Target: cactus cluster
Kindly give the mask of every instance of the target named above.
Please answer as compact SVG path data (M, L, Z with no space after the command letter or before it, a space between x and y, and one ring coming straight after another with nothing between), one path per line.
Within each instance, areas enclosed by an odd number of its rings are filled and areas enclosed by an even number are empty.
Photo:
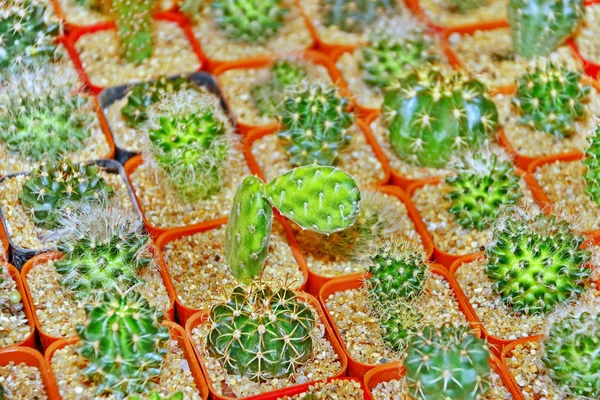
M489 362L490 353L485 340L477 338L468 328L447 326L437 329L428 325L420 332L412 336L407 348L407 354L403 362L406 372L406 379L410 395L416 399L432 400L437 399L452 399L473 400L485 398L491 386L490 382L491 370Z
M169 338L169 332L167 326L161 326L163 315L149 304L139 293L131 291L125 294L114 292L106 293L98 304L86 305L86 324L76 326L80 341L79 352L88 362L83 372L85 376L96 383L97 395L112 394L117 400L121 400L131 394L146 393L155 386L160 374L163 361L167 353L166 342Z
M286 90L299 86L308 74L300 64L290 61L282 60L275 62L271 68L271 76L269 81L263 84L256 85L251 89L250 94L260 115L271 117L276 116L278 112L278 107L284 99L284 94Z
M590 85L581 83L581 72L570 70L566 67L560 66L552 62L537 63L535 67L527 73L519 78L517 84L517 92L512 102L522 114L520 122L533 128L561 138L573 135L576 131L575 122L584 118L588 115L586 103L589 99Z
M30 215L32 222L38 226L48 229L57 228L59 217L65 208L79 202L99 202L113 195L114 190L99 174L100 170L96 165L74 164L68 159L43 163L32 171L29 177L24 183L19 196L20 202L23 207Z
M589 144L585 151L585 158L582 163L586 166L586 171L584 175L585 185L584 192L596 203L600 204L600 126L595 127L594 135L589 137L588 140Z
M488 3L488 0L448 0L448 5L451 10L459 13L464 14L478 9L484 6Z
M512 37L514 51L520 56L531 59L537 56L547 56L572 35L577 28L584 15L584 0L510 0L508 6L508 16Z
M580 248L585 238L572 232L568 223L553 216L548 217L542 214L532 215L528 211L519 210L510 214L494 226L491 244L486 247L485 253L487 260L486 272L503 302L517 312L532 315L545 314L554 310L556 306L564 303L583 293L585 282L592 272L586 265L591 257L590 251Z
M284 17L290 11L283 0L213 0L210 4L213 17L221 29L230 39L241 42L259 43L263 43L275 36L281 29L284 25Z
M312 164L327 165L336 165L341 151L350 145L351 137L348 130L353 121L352 114L347 111L349 100L344 97L339 97L335 88L309 84L286 94L281 111L281 121L285 128L277 134L282 141L292 166L299 166Z
M287 377L312 357L313 348L313 330L316 325L316 318L307 304L301 301L293 291L283 288L275 291L264 285L256 284L246 288L237 286L226 303L216 305L210 310L209 319L211 327L206 340L210 354L218 359L226 370L230 373L260 382L274 378Z
M321 9L324 19L325 26L335 26L341 31L353 33L362 33L379 18L394 11L396 7L396 0L320 0Z
M484 85L461 72L450 74L444 72L438 67L427 67L410 73L403 79L390 86L384 95L384 106L390 143L394 152L401 158L410 163L426 167L442 168L457 150L465 147L476 149L487 139L495 134L498 123L498 112L495 104L490 98Z

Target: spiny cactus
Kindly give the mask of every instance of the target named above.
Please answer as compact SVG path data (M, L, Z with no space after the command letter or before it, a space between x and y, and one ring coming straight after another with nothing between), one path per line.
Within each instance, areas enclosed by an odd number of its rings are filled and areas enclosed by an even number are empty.
M266 286L257 284L246 289L242 287L235 288L227 303L217 305L212 308L209 315L211 329L207 338L208 349L211 355L217 358L228 372L239 376L246 377L258 382L263 382L269 379L287 377L312 357L313 341L312 332L316 325L316 319L308 305L298 299L294 292L285 288L274 291Z
M307 77L307 72L300 64L285 60L275 62L271 69L271 77L268 82L253 87L250 93L260 115L272 117L277 115L278 107L284 99L284 92L288 89L297 87Z
M284 100L281 113L281 121L285 128L278 133L278 137L282 140L292 166L301 166L315 163L321 165L336 165L340 152L350 144L351 138L348 129L353 121L352 114L347 111L348 99L338 96L334 87L325 87L310 84L287 94Z
M418 306L414 302L402 300L385 303L371 303L372 312L378 319L379 325L381 329L382 338L386 347L391 350L398 353L404 352L411 337L422 329L421 322L423 319L423 315Z
M510 213L493 227L493 237L485 252L487 259L486 271L502 301L518 312L531 315L548 313L554 310L557 305L564 303L582 293L585 281L591 275L591 269L585 267L591 256L590 252L580 248L585 238L572 232L568 223L553 216L548 217L541 214L532 217L525 211Z
M592 200L599 204L600 204L600 126L596 126L594 134L588 138L589 145L585 151L585 159L582 161L586 168L586 172L584 176L586 185L584 191Z
M263 43L267 41L277 34L284 25L284 17L289 11L283 0L213 0L211 3L212 13L221 30L232 40L243 42L259 43Z
M539 56L546 57L573 34L583 17L584 13L584 0L509 0L508 15L512 37L513 47L518 55L529 59Z
M400 79L414 68L437 61L439 57L434 52L433 46L434 42L426 33L416 18L408 13L404 13L401 17L383 19L369 34L368 43L361 48L362 60L359 65L363 71L363 80L368 84L375 87L382 88L390 86L395 79Z
M513 99L513 103L523 115L520 122L533 128L558 137L568 137L576 133L575 122L587 117L587 108L585 103L589 100L590 86L581 82L581 72L570 70L565 67L557 65L551 62L540 62L530 71L518 79L517 94Z
M60 32L60 23L52 22L45 2L37 0L5 0L0 7L0 71L11 66L21 67L25 66L40 65L60 58L57 48L56 40Z
M157 392L151 392L147 398L147 400L184 400L184 396L182 392L177 392L172 395L168 397L163 397ZM135 396L129 398L129 400L141 400L139 397Z
M574 398L585 400L591 400L600 398L600 315L597 309L583 311L578 317L571 313L552 323L548 337L543 340L544 354L542 360L552 381L562 390Z
M114 189L99 175L100 169L94 165L87 165L82 163L75 165L70 160L65 160L43 163L31 172L30 176L25 182L19 196L21 204L30 215L31 220L37 225L49 229L57 227L58 216L63 212L66 207L79 202L97 202L114 195Z
M479 231L489 228L507 206L516 204L523 195L520 188L520 177L514 172L514 167L506 157L499 159L497 155L488 150L482 152L472 153L458 160L456 164L456 173L445 179L451 190L446 196L450 203L449 212L453 214L457 223L467 229L475 229Z
M162 363L167 352L166 343L170 336L167 326L160 326L164 315L152 307L138 292L129 292L125 294L110 292L105 294L102 302L97 305L86 305L86 324L76 326L81 341L78 351L88 362L83 372L85 376L97 384L97 395L111 394L118 400L135 393L146 393L155 386L155 382L160 376Z
M334 26L344 32L357 33L362 33L370 25L380 17L390 13L395 9L396 4L396 0L320 0L321 7L325 26Z
M442 72L439 67L429 67L412 72L402 80L392 85L386 92L384 98L384 108L386 112L389 137L393 151L401 158L408 162L426 167L443 168L451 156L462 147L477 148L487 139L495 134L498 123L498 112L494 103L490 98L484 85L462 73L447 74Z
M488 0L448 0L448 3L451 9L452 10L463 14L475 10L484 6L488 3Z
M125 62L138 64L152 56L154 44L154 37L152 23L152 13L155 1L153 0L98 0L103 3L110 2L110 12L114 18L117 26L120 43L120 49L121 57Z
M411 337L403 364L406 369L406 378L410 395L416 399L430 400L439 399L450 399L473 400L484 398L490 387L490 380L491 370L489 362L490 353L485 340L475 337L468 328L462 327L445 326L439 329L428 326L421 331Z
M84 142L90 135L95 118L95 114L85 95L73 93L73 83L77 80L75 72L70 73L54 67L45 67L35 70L8 74L0 88L0 143L4 143L9 152L17 153L24 159L38 161L45 159L56 159L61 155L77 151L84 147Z

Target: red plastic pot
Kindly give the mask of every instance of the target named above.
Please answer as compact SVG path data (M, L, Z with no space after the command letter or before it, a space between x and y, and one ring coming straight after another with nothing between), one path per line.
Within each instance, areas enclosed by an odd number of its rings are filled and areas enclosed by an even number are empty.
M34 348L36 347L35 338L35 329L34 318L31 305L28 298L26 290L23 284L19 270L12 265L0 260L0 265L6 266L9 274L15 283L18 291L21 296L21 300L23 304L23 310L26 316L30 330L30 332L28 336L20 342L10 346L4 347L7 348L18 346Z
M24 363L28 366L37 368L40 372L44 388L49 400L61 400L54 376L51 371L49 364L38 351L27 347L10 347L0 350L0 366L5 366L12 362L12 363L19 364Z

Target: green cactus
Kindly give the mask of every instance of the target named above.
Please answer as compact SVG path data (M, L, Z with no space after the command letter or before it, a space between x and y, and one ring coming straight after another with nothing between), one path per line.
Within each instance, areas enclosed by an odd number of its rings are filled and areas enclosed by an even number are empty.
M157 392L151 392L147 398L147 400L184 400L184 396L182 392L177 392L172 395L168 397L163 397ZM142 399L136 396L134 396L129 398L129 400L140 400Z
M486 248L487 265L486 272L503 302L512 307L515 311L529 315L544 314L553 311L555 307L583 293L585 280L590 276L591 270L585 265L591 259L591 252L580 248L585 238L572 232L568 222L558 220L553 216L547 217L542 214L530 216L523 212L519 215L515 213L500 221L494 226L492 241Z
M263 196L264 184L258 177L246 176L239 186L234 198L226 231L225 256L233 276L239 280L253 279L261 274L269 249L269 242L273 217L273 212L271 206Z
M138 64L152 56L154 45L154 38L152 22L152 13L154 6L154 0L100 0L104 2L111 1L111 6L110 11L114 18L117 26L120 43L120 49L121 57L125 62Z
M379 18L393 12L396 6L396 0L320 0L321 12L324 17L324 22L325 26L334 26L342 31L352 33L362 33Z
M284 20L285 16L289 11L283 0L212 0L211 5L211 9L213 16L220 28L230 39L241 42L257 43L261 44L266 42L277 34L284 25Z
M177 191L183 200L189 203L208 198L219 192L223 186L224 170L229 157L229 142L224 122L219 119L214 110L207 106L200 106L193 112L184 111L167 115L158 114L154 121L157 126L149 130L149 137L152 144L153 157L158 166L165 172L169 182Z
M508 11L508 17L512 36L513 48L518 55L529 59L539 56L546 57L574 33L585 13L584 0L509 0Z
M439 329L429 326L425 327L422 332L412 336L407 347L407 354L403 362L406 372L406 379L410 395L416 399L431 400L450 399L473 400L485 398L490 388L490 380L491 370L489 362L490 353L486 341L478 338L466 327L455 327L447 325Z
M457 223L467 229L475 229L479 231L489 228L502 213L507 206L516 204L523 195L520 186L520 177L514 172L514 167L509 160L498 160L498 156L489 151L473 154L463 158L457 165L456 174L445 178L451 190L445 197L450 201L449 213L453 214Z
M569 70L565 67L559 66L551 62L543 62L536 65L534 69L519 78L517 84L517 93L513 99L513 103L522 114L520 123L560 138L569 137L576 133L575 122L588 116L586 103L589 99L590 85L581 83L581 72Z
M587 311L583 312L577 317L573 314L566 315L552 324L547 338L543 340L544 354L542 360L550 378L560 389L565 391L570 397L584 400L600 399L600 315L597 309L592 313Z
M54 61L60 58L60 54L57 50L56 40L61 30L60 24L51 21L49 17L46 3L38 0L5 0L0 7L0 71L13 66L22 67L34 66Z
M99 169L96 165L74 164L67 159L42 164L31 172L30 176L25 182L19 196L21 204L30 215L32 222L38 226L48 229L56 228L58 224L58 218L65 208L75 203L88 202L98 202L113 195L114 191L99 174Z
M84 375L97 385L97 395L111 394L118 400L135 393L145 394L154 387L161 373L162 362L167 353L166 342L170 336L167 326L161 326L163 315L149 304L139 293L130 291L126 294L111 292L105 294L102 302L98 305L86 305L87 320L85 324L76 326L81 343L78 351L87 361L87 365L83 371Z
M586 158L582 161L586 168L586 172L584 176L586 186L585 184L584 192L595 202L600 204L600 126L596 126L594 135L588 138L589 145L585 151Z
M217 358L229 373L248 378L258 382L263 382L269 379L287 377L312 357L313 347L312 332L318 322L307 304L299 300L295 292L285 288L273 291L267 286L256 284L247 289L240 287L235 288L227 303L219 304L212 308L209 315L211 328L207 338L208 349L211 355Z
M371 304L372 312L378 319L382 334L382 338L386 347L391 350L398 353L404 352L411 337L422 329L421 324L423 316L419 308L414 302L395 301L387 303L375 303Z
M487 4L489 0L448 0L448 4L451 10L459 13L464 14L481 8Z
M279 106L283 100L285 91L291 88L297 87L307 77L307 72L300 64L284 60L278 61L271 67L271 77L268 82L253 87L250 92L251 96L260 115L272 117L277 115Z
M441 71L439 67L428 67L411 73L404 79L391 86L384 96L384 105L390 142L393 150L399 157L410 163L426 167L443 168L451 156L462 147L478 148L486 140L495 134L498 123L498 111L482 83L461 73L448 74Z
M346 148L351 142L351 135L347 132L353 121L352 114L347 111L349 99L338 96L334 87L324 87L316 85L309 85L287 94L284 98L281 113L281 121L285 129L279 132L278 136L282 141L292 166L299 166L312 164L327 165L335 165L338 161L340 152Z

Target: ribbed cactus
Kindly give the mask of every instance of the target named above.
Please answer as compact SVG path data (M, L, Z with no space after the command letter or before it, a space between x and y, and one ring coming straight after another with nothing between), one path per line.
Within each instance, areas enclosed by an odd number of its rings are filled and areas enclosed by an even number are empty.
M358 33L364 32L367 27L373 23L380 17L387 15L395 10L396 0L320 0L321 12L324 17L324 24L327 26L335 26L340 30L345 32Z
M551 325L548 337L542 341L544 353L542 360L549 376L554 383L570 397L585 400L591 400L600 398L600 315L597 309L582 312L579 316L569 314L557 320Z
M59 59L56 40L60 32L60 25L49 18L46 2L38 0L4 0L0 6L0 71L11 66L17 67L39 65Z
M277 34L284 25L284 17L289 11L283 0L211 0L211 4L212 13L216 21L221 29L230 39L241 42L262 43L267 41Z
M600 126L595 127L595 135L588 138L589 144L585 152L585 159L582 161L586 168L586 172L584 176L585 182L585 193L594 201L600 205Z
M404 352L411 337L422 329L421 322L423 319L423 314L417 305L413 302L394 301L389 303L375 303L371 304L372 311L378 318L382 334L382 338L386 347L391 350L398 353Z
M584 118L588 115L586 103L589 99L590 85L581 83L581 72L570 70L565 67L559 66L551 62L540 62L530 71L518 79L517 93L513 99L513 104L519 109L522 114L520 122L533 128L558 137L568 137L576 133L575 122Z
M335 165L338 161L340 153L350 144L351 138L348 129L353 121L352 114L347 109L349 100L343 97L339 97L334 87L325 87L317 85L308 85L286 95L281 112L281 121L285 128L278 133L278 137L282 140L292 166L299 166L312 164L327 165Z
M278 61L271 67L271 77L268 82L253 87L250 93L255 105L258 110L260 115L272 117L277 115L279 106L283 101L286 90L294 88L300 85L307 75L306 71L300 64L284 60Z
M455 327L447 325L439 329L429 326L425 327L422 332L412 336L407 348L407 354L403 364L406 369L406 378L410 395L416 399L430 400L447 399L475 400L484 398L490 387L490 380L491 370L489 362L490 353L485 340L477 338L467 327Z
M402 80L392 85L386 92L384 98L384 106L391 145L394 152L405 161L426 167L443 168L451 156L459 149L466 147L477 148L487 139L495 134L498 123L498 112L494 103L490 98L484 85L460 72L452 74L444 73L437 67L430 67L412 72Z
M229 373L249 378L257 382L263 382L269 379L287 377L312 357L313 343L312 332L316 325L316 318L307 304L299 300L295 292L284 288L274 291L267 286L256 284L248 288L236 287L227 303L218 304L211 309L209 316L211 328L207 338L208 349L211 355L219 360L221 364Z
M29 213L31 220L37 225L49 229L57 228L59 215L63 212L64 208L78 202L97 202L113 195L114 191L99 174L99 168L93 165L75 164L66 159L42 164L31 172L30 176L25 182L19 194L19 198L22 206Z
M155 0L99 0L102 2L111 2L110 12L114 17L118 30L120 45L121 58L126 62L139 64L144 60L152 56L154 45L154 37L152 23L152 13Z
M449 212L453 214L457 223L467 229L475 229L480 231L489 228L508 206L516 204L523 195L520 188L520 177L514 172L514 167L508 159L499 160L498 156L489 151L485 151L481 153L474 153L462 158L456 165L456 173L445 179L451 190L446 196L450 203Z
M459 13L467 13L471 11L475 10L484 6L488 3L488 0L447 0L448 4L450 7L450 9Z
M529 59L539 56L544 57L548 55L564 42L567 38L573 34L583 17L584 13L584 0L509 0L508 11L508 17L512 34L513 48L518 55Z
M530 216L524 212L511 214L493 226L493 237L485 252L487 259L486 272L503 302L512 307L515 311L526 314L543 314L553 311L555 307L583 293L585 280L590 276L591 270L586 265L591 256L590 252L580 248L585 238L572 232L568 222L558 220L553 216L547 217L542 214Z
M154 388L160 376L163 360L167 353L166 342L170 336L167 326L161 326L163 315L153 307L137 292L122 294L111 292L105 294L102 302L97 305L86 305L87 320L84 325L78 325L77 330L80 340L79 353L88 361L83 373L90 380L96 382L96 395L112 394L117 400L121 400L131 394L145 393Z

